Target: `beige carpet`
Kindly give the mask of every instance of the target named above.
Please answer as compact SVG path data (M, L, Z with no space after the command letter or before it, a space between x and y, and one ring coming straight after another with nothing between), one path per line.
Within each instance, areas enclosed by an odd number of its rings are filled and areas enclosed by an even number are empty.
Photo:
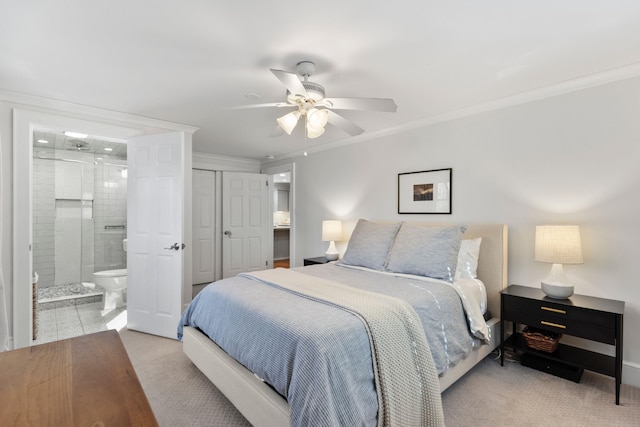
M622 385L621 406L614 405L614 379L586 371L579 384L523 367L516 363L505 363L503 368L497 361L487 358L443 394L445 418L448 427L481 426L640 426L640 389ZM189 426L248 426L249 424L228 401L190 361L182 352L182 344L177 341L126 330L120 331L120 335L160 425L176 427Z

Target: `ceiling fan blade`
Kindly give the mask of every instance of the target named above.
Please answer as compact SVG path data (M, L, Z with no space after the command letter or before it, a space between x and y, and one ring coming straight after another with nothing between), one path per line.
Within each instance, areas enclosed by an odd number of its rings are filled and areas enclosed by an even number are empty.
M269 69L284 85L288 89L291 94L304 96L305 98L309 96L307 92L299 78L297 74L275 69Z
M343 130L351 136L355 136L360 134L364 132L364 129L363 129L336 113L328 109L328 123L339 128Z
M297 109L297 106L284 102L276 102L272 103L254 104L235 106L227 108L230 110L248 109L268 107L296 107Z
M277 137L282 136L285 132L279 124L272 130L272 131L269 135L269 137Z
M379 98L324 98L321 103L328 108L342 110L367 110L387 112L396 112L397 106L393 99Z

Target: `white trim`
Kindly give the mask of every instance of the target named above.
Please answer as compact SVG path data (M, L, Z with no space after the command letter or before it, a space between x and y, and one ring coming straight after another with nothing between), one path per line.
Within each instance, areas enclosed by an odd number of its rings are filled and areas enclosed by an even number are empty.
M58 113L65 112L83 116L89 120L89 117L98 118L103 122L110 121L134 124L141 132L139 134L156 133L145 128L154 128L165 131L178 131L193 134L200 128L194 126L188 125L120 112L63 101L46 98L4 90L0 90L0 98L1 100L24 105L30 107L39 107L49 110L53 110Z
M197 169L215 171L225 171L250 172L259 173L260 169L260 162L257 160L234 157L198 152L193 152L193 168Z
M640 388L640 364L628 361L623 361L623 368L622 379L623 384L630 385L634 387Z
M386 128L379 131L366 132L354 137L346 137L333 142L292 152L277 156L276 160L303 156L305 151L309 154L396 134L433 125L519 105L605 84L640 76L640 63L634 63L628 65L576 78L559 83L504 97L491 101L410 122L394 127Z
M32 307L32 260L31 252L32 234L32 138L34 127L28 117L28 113L14 109L13 120L13 193L12 203L13 231L13 253L12 296L12 325L13 349L31 345L33 326Z

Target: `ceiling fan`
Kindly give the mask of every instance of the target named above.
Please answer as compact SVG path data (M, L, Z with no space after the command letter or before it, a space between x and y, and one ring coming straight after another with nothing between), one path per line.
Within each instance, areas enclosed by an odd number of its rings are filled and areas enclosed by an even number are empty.
M323 86L317 83L309 81L309 77L315 72L315 63L308 61L302 61L297 64L297 73L273 69L269 69L282 83L287 89L286 95L287 101L274 103L251 105L243 108L266 107L291 107L296 109L277 119L278 125L276 134L281 130L290 135L302 116L305 118L305 133L308 138L317 138L325 132L324 126L328 123L341 129L350 135L354 136L363 133L363 129L332 110L363 110L389 112L396 112L397 106L393 99L381 98L325 98L325 90Z
M90 150L90 147L88 142L82 140L76 139L72 139L67 141L67 143L71 145L66 148L68 150L77 151Z

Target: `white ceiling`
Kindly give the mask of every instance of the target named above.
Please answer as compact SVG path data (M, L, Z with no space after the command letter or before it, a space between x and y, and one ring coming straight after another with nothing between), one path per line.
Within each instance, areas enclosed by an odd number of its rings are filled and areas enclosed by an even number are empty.
M349 111L340 113L367 131L358 140L413 127L434 117L615 69L640 63L640 0L541 0L533 2L514 0L388 1L384 2L331 0L320 2L264 1L260 0L228 1L114 0L110 1L16 0L3 2L0 12L0 89L197 126L194 142L195 151L258 159L311 149L318 144L338 144L353 141L347 134L331 126L322 137L305 142L303 132L269 138L283 109L275 108L233 110L232 106L285 101L285 90L269 68L293 71L300 60L315 61L318 69L311 80L324 85L329 97L370 97L393 98L398 106L397 113Z

